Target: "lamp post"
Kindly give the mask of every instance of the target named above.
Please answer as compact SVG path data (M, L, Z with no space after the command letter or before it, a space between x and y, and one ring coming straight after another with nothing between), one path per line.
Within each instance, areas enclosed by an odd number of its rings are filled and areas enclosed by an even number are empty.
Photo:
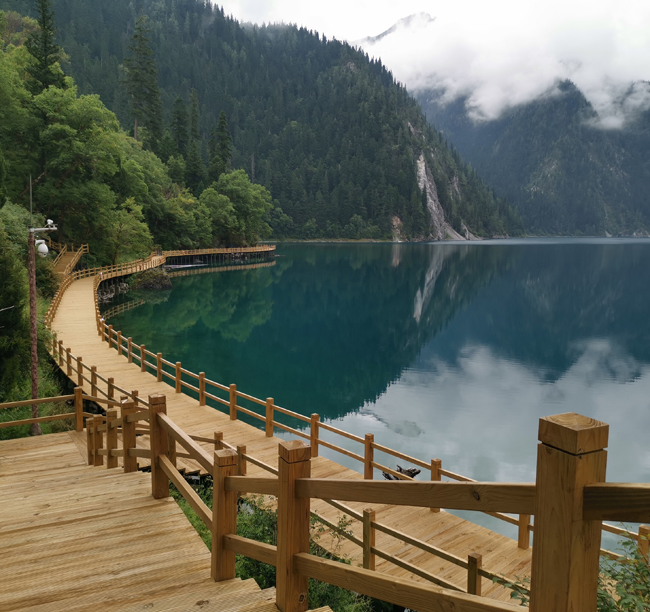
M30 324L31 346L31 383L32 399L38 399L38 363L37 340L37 318L36 295L35 262L35 255L37 250L40 257L47 257L48 249L44 240L36 240L35 233L40 232L56 231L57 229L52 220L48 219L46 228L29 228L28 253L28 264L30 295ZM42 433L39 423L32 423L30 430L30 435L41 435ZM38 404L32 405L32 419L39 418Z

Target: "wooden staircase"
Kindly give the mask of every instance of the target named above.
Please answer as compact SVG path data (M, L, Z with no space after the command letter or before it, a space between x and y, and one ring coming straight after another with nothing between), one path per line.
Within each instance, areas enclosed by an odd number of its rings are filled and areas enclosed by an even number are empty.
M157 500L151 496L151 475L140 472L125 474L120 471L88 467L69 433L0 442L0 571L5 578L0 583L0 610L39 612L135 611L162 612L276 612L274 589L262 591L253 580L232 580L216 583L210 578L210 553L172 498Z

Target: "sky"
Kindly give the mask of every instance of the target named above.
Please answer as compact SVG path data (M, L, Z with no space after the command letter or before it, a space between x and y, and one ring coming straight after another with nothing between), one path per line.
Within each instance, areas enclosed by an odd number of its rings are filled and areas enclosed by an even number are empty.
M417 19L411 28L402 28L375 44L363 44L370 56L380 57L393 74L413 92L435 88L444 90L447 101L466 95L468 112L476 121L496 119L506 110L544 95L554 95L558 80L570 79L580 88L599 115L599 127L610 129L621 128L639 112L650 108L650 85L639 81L650 81L650 2L643 0L548 0L544 2L501 0L448 0L444 3L421 0L331 0L321 3L298 0L226 0L221 3L227 13L242 21L260 23L294 23L355 44L368 36L376 36L411 14L426 13L434 20Z

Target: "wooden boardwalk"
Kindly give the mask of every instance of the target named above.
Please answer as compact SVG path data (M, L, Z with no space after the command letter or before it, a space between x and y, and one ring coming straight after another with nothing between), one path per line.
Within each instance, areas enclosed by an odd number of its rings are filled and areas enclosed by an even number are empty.
M74 281L64 294L52 326L63 346L71 348L73 354L82 357L84 364L97 366L97 371L105 377L113 377L117 386L129 390L137 389L143 398L151 394L162 393L167 396L167 413L183 430L193 435L213 437L214 432L223 432L224 440L233 445L246 445L247 453L276 467L278 438L265 436L263 431L240 421L231 421L228 416L208 406L199 406L198 401L182 393L175 393L174 388L163 382L157 382L155 376L141 372L137 363L130 364L97 335L92 277ZM508 577L530 575L531 551L518 548L516 541L443 511L435 513L426 508L376 506L376 520L464 559L473 551L483 556L483 569ZM382 533L377 533L377 546L398 558L465 589L467 582L467 571ZM312 476L363 480L362 475L325 458L317 457L312 460ZM483 578L482 589L484 595L505 601L509 600L509 592ZM381 559L377 559L377 570L395 576L419 579L407 571ZM311 509L333 522L337 522L339 513L324 502L313 499ZM361 549L345 539L340 551L349 556L354 563L361 563ZM85 458L85 434L71 434L81 452ZM198 465L180 458L177 463L188 471L199 471ZM361 537L361 525L355 522L350 528L357 537ZM262 471L249 464L249 473L254 476ZM358 513L363 510L363 504L349 503ZM212 447L205 445L206 450L212 452ZM91 392L86 382L85 392ZM325 547L331 545L323 539Z
M216 583L210 578L210 553L172 498L157 500L152 498L150 476L142 472L129 473L86 466L70 434L62 433L0 442L0 570L4 578L0 582L0 609L4 612L86 612L93 609L108 612L186 612L199 609L203 612L277 612L274 589L262 592L253 580L233 580Z

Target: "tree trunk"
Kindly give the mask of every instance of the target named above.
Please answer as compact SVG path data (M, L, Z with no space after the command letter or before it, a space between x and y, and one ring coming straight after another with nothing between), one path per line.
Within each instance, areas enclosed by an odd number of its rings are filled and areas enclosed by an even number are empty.
M28 263L29 275L30 297L30 322L31 344L31 383L32 399L38 399L38 379L37 326L36 295L35 268L35 237L34 232L30 230L29 234L28 249ZM33 423L30 428L30 435L41 435L42 431L39 423ZM39 418L39 413L38 405L34 404L32 407L32 418Z
M138 120L136 116L134 124L134 140L138 141Z

